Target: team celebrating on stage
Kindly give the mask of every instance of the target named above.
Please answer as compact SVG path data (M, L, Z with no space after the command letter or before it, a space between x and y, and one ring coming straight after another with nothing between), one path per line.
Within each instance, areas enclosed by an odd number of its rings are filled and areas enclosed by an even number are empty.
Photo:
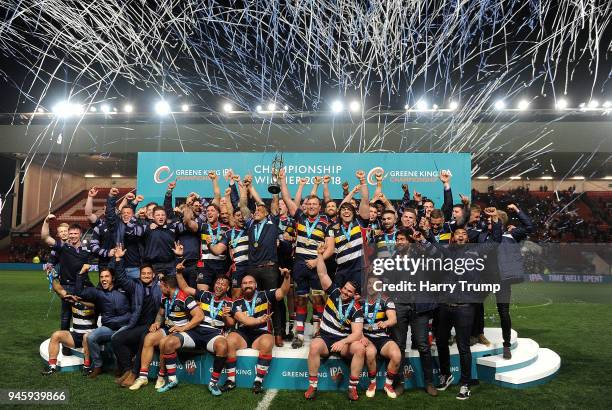
M450 171L439 172L445 200L439 209L431 200L403 185L404 197L392 202L383 192L383 173L375 173L376 188L371 196L365 172L356 171L357 183L352 190L345 181L341 200L330 198L330 176L315 176L310 194L302 198L307 179L301 177L293 196L283 169L278 171L278 191L268 203L262 200L249 174L242 178L230 171L224 176L228 185L222 195L219 174L209 172L215 196L208 201L193 191L176 207L173 192L177 183L169 183L163 204L149 203L141 207L144 197L130 193L119 199L119 189L111 188L104 211L98 216L92 208L98 189L89 190L85 211L91 225L91 239L83 240L84 229L78 225L59 225L56 239L49 233L50 214L44 221L40 237L52 250L47 266L52 288L62 299L60 329L50 336L48 365L41 374L50 376L58 371L58 353L70 354L70 348L83 348L85 377L96 378L103 370L103 347L109 342L116 362L117 385L137 391L147 385L156 349L159 353L159 368L155 388L160 394L178 386L177 350L205 351L214 357L208 389L215 397L236 388L237 351L248 348L258 351L252 392L261 394L275 347L283 347L286 339L294 350L308 345L308 386L305 399L316 399L320 362L335 354L348 366L348 400L358 400L358 382L365 367L369 380L366 397L376 395L377 361L387 363L383 392L392 399L403 393L407 372L406 347L418 350L427 395L436 396L455 381L450 369L449 344L456 343L460 359L459 400L469 399L473 387L471 345L490 343L484 335L484 296L474 300L459 294L436 301L409 297L398 299L377 289L371 267L373 259L426 254L460 259L474 254L495 253L493 273L503 290L495 295L502 326L504 359L511 359L510 289L523 275L520 251L516 245L535 230L529 216L515 205L507 206L510 214L492 207L481 208L462 195L457 203L453 202ZM445 271L447 283L478 274L473 270L459 276ZM87 275L95 260L100 282L95 287ZM439 364L432 359L432 343L437 348ZM322 184L323 199L316 195ZM434 380L434 366L440 371ZM339 383L342 372L334 377Z

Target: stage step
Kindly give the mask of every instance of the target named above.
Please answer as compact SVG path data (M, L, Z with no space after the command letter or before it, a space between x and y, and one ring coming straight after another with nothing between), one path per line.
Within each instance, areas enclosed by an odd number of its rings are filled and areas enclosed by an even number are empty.
M505 372L497 373L495 377L497 384L503 387L518 389L540 385L546 383L554 377L560 368L561 364L561 359L559 355L553 351L547 348L540 348L538 351L538 357L536 361L530 365L522 368Z
M525 338L518 338L516 346L512 351L512 358L508 360L504 359L502 354L493 355L489 355L477 358L477 364L478 378L481 380L494 383L495 379L497 373L507 372L523 368L529 366L537 360L540 347L538 343L531 339Z

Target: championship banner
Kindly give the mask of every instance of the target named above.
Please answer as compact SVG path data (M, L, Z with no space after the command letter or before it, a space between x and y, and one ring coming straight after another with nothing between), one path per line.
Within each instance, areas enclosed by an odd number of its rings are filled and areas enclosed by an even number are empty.
M397 200L403 197L402 185L407 184L411 194L416 191L433 200L438 208L443 203L443 188L438 176L440 171L448 170L452 173L451 186L456 200L459 193L469 196L471 189L471 154L467 153L292 153L282 153L284 166L290 191L294 194L300 178L305 177L308 181L303 195L308 195L314 176L331 175L330 192L333 199L343 198L342 183L347 180L350 190L358 184L354 173L359 170L365 171L372 195L376 185L376 173L383 172L383 190L388 199ZM253 175L253 182L262 197L267 198L271 196L266 187L272 182L271 165L277 153L215 152L140 152L138 156L137 193L145 196L145 202L155 201L162 203L168 182L176 181L177 185L174 191L174 197L185 197L191 192L196 192L207 198L213 197L213 189L208 174L212 169L218 176L222 193L227 184L223 177L229 168L242 177L248 174ZM322 198L322 186L318 195Z

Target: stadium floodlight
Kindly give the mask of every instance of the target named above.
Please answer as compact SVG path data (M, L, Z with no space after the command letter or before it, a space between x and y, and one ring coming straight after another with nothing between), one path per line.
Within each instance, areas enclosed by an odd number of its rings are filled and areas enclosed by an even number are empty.
M185 112L189 111L190 108L188 104L183 104L181 105L181 109L184 113Z
M121 174L113 173L115 174L111 174L111 178L121 178L122 176Z
M111 110L109 105L107 104L103 104L100 108L103 113L106 114L110 113Z
M223 110L224 112L229 113L233 111L233 106L232 104L228 102L223 105Z
M607 180L612 180L612 176L606 176L602 179Z
M45 112L44 108L40 107L37 109L38 114L39 113L43 113Z
M289 106L288 105L284 105L283 109L285 110L283 111L288 111L289 110Z
M97 110L98 109L94 106L91 106L90 108L90 112L96 112Z
M597 108L599 105L599 104L598 100L590 100L588 104L588 108L593 109Z
M428 105L426 101L421 99L422 100L417 101L416 105L415 105L417 110L420 111L427 111L428 109Z
M612 107L612 103L609 101L605 101L602 105L602 107L607 108L608 108Z
M132 113L133 111L133 105L129 104L126 104L124 107L124 112L128 113Z
M519 110L524 111L528 109L529 107L529 102L526 100L522 100L518 103L517 107Z
M568 104L567 100L563 99L559 99L558 101L557 99L556 106L555 104L557 110L563 110L567 108L568 106Z
M439 106L437 104L433 104L432 108L434 109L432 110L438 110Z
M408 104L407 103L404 107L405 110L409 110L409 108L410 108Z
M338 100L335 100L331 105L332 112L336 113L340 113L344 108L344 106L342 102Z
M505 100L497 100L494 105L494 108L497 110L504 110L506 107L506 103L503 101Z
M62 101L53 106L52 110L53 114L60 118L66 118L78 115L83 114L84 109L81 105L77 104L70 103L66 101Z
M458 108L458 103L455 101L451 101L449 104L449 110L454 111Z
M166 115L170 113L170 106L166 101L162 100L161 100L156 103L154 107L155 111L158 115Z
M261 105L257 105L256 107L256 111L259 112L263 111L262 110L262 106Z
M355 100L354 100L350 102L349 106L349 110L352 112L359 112L361 108L361 105L359 101Z
M267 110L271 112L275 111L276 109L276 104L273 102L272 102L267 105Z

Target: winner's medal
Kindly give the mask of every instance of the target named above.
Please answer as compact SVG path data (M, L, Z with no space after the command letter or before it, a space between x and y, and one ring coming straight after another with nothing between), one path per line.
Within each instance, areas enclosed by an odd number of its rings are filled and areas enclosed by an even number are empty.
M307 238L306 242L307 246L309 246L316 245L316 241L313 239L311 239L312 234L316 227L320 219L320 216L317 216L317 217L311 226L310 221L306 218L305 222L305 226Z
M373 331L374 327L377 325L375 324L377 315L380 309L381 296L379 295L377 299L375 304L374 311L370 313L369 310L369 303L366 299L364 306L364 315L367 322L368 323L367 328L368 331Z
M174 306L175 301L179 291L180 290L176 289L173 295L171 303L169 304L167 299L166 299L164 312L165 316L165 325L169 327L172 327L176 324L170 319L169 318L170 312L171 312Z
M349 313L354 304L354 299L352 300L351 301L346 310L346 311L343 312L342 301L340 296L338 296L337 303L337 317L341 326L343 326L345 321L346 321Z
M258 248L259 244L259 239L261 235L263 228L267 222L265 218L264 220L260 221L259 223L255 224L253 232L254 239L254 243L253 244L254 248Z

